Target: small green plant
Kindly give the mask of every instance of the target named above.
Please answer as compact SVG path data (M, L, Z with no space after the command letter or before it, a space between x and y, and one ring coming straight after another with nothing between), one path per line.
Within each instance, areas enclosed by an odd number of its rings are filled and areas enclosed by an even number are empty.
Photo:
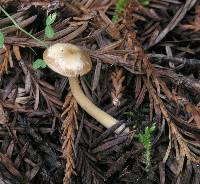
M146 7L149 6L149 0L139 0L139 1L142 5Z
M45 34L45 36L48 38L53 38L54 34L55 34L54 30L51 25L55 22L57 15L57 13L55 12L51 14L47 17L46 21ZM43 59L37 59L37 60L33 62L33 68L37 69L46 68L47 65L46 64Z
M45 68L47 66L43 59L37 59L37 60L33 62L33 68L37 69L41 68Z
M146 127L144 133L140 133L137 135L136 136L139 140L140 143L143 144L145 150L144 157L144 162L146 166L145 168L147 172L148 172L151 166L151 156L152 144L151 140L153 135L156 128L155 123L150 127Z
M47 18L46 20L45 35L48 38L53 38L54 34L55 34L54 30L51 25L55 22L57 15L56 11L55 13L50 14ZM33 62L33 68L37 69L46 68L47 65L46 64L43 59L37 59L37 60Z
M55 21L57 16L57 13L56 12L51 14L47 17L46 21L45 34L47 37L48 38L53 38L53 37L55 33L53 27L52 29L52 25Z
M115 24L119 19L121 14L124 10L128 2L128 0L117 0L117 1L114 14L112 20Z
M4 42L4 35L1 31L0 33L0 48L3 48Z
M134 115L134 113L130 111L126 111L128 112L124 112L123 115L125 115L129 117L133 117Z

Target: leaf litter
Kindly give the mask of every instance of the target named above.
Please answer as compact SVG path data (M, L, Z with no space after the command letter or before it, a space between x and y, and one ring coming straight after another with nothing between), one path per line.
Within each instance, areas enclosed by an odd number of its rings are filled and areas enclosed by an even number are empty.
M143 7L138 0L129 0L119 20L115 23L111 21L115 10L115 1L98 1L94 0L84 1L65 1L59 0L31 1L25 0L21 1L10 0L6 1L0 1L0 5L7 10L20 26L28 31L37 38L43 39L45 34L45 17L50 13L57 12L57 19L52 26L55 32L53 38L45 38L45 44L50 45L59 42L69 42L77 45L90 54L94 65L91 73L81 79L81 84L87 96L96 104L110 114L121 120L117 125L107 130L82 110L77 104L71 93L67 80L46 68L40 70L33 67L33 63L37 58L42 57L44 46L26 35L15 27L11 27L12 21L0 13L0 28L4 38L2 47L0 51L0 169L0 182L5 183L59 183L174 183L199 183L200 143L200 82L199 35L199 4L198 0L174 1L169 0L149 1L148 7ZM141 132L153 122L158 127L152 141L152 166L150 171L146 173L143 161L144 148L135 137L135 132ZM116 135L112 132L125 122L131 131L128 135Z

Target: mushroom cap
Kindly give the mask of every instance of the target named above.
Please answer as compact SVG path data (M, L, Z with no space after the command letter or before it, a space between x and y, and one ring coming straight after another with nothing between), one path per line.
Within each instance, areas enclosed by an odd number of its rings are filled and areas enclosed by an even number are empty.
M75 77L79 75L81 76L87 73L91 70L92 64L91 60L88 54L75 45L67 43L56 43L45 50L43 54L43 58L45 62L48 66L50 68L54 71L64 76L71 77Z

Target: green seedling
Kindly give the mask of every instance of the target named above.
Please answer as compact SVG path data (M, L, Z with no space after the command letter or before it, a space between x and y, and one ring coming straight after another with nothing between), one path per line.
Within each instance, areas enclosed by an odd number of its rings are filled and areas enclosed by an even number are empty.
M139 1L142 5L146 7L149 6L149 0L139 0Z
M121 14L124 10L128 2L128 0L117 0L117 1L114 13L112 20L115 24L119 19Z
M129 117L133 117L134 115L134 113L130 111L126 112L124 112L123 115L125 115Z
M38 60L34 61L33 66L33 68L37 69L41 68L45 68L47 66L43 59L36 59Z
M57 16L57 13L56 12L51 14L47 17L46 21L45 34L47 38L53 38L53 37L55 33L53 27L52 29L52 25L55 21Z
M56 11L55 13L50 14L47 18L46 20L45 35L48 38L53 38L54 34L55 34L54 30L51 25L55 22L57 15ZM37 69L46 68L47 65L46 64L43 59L37 59L37 60L33 62L33 68Z
M146 127L144 133L140 133L137 135L136 136L139 140L140 143L143 144L145 150L144 155L144 160L145 166L146 164L145 170L148 172L151 166L151 156L152 144L151 140L156 128L155 124L151 124L153 125L150 127Z

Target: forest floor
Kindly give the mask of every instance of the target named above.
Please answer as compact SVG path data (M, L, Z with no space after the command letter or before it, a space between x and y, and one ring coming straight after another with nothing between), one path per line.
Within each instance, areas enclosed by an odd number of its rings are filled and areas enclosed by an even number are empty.
M60 184L64 183L83 184L194 184L200 184L200 43L200 2L195 0L72 0L0 0L0 184ZM80 78L80 84L87 97L100 108L117 119L119 123L107 129L82 109L78 104L71 92L67 77L60 75L47 67L43 58L43 50L56 43L70 43L78 46L90 55L93 65L91 71ZM123 124L130 132L116 134L115 130Z

